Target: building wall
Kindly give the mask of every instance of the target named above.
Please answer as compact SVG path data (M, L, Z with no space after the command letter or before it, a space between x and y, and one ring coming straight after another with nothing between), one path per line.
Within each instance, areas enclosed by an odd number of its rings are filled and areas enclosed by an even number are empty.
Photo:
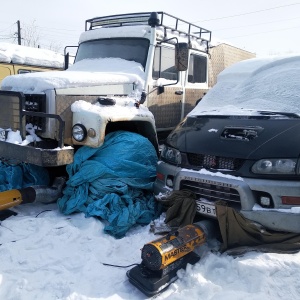
M209 52L211 56L209 63L209 87L212 87L217 81L217 77L220 72L231 65L235 63L246 59L250 59L256 57L255 53L250 52L224 43L209 49Z

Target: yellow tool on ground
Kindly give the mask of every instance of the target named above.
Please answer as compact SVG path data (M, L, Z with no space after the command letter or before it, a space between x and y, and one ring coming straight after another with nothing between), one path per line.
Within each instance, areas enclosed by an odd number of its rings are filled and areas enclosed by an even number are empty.
M193 224L185 226L162 237L144 245L141 255L142 259L141 263L129 270L126 274L130 282L148 296L152 296L164 290L173 282L177 279L177 270L186 268L187 264L194 264L200 260L200 256L194 251L197 247L201 246L210 238L216 235L217 224L213 221L204 220Z
M63 187L65 183L65 178L61 177L56 177L52 186L53 187L43 186L36 186L28 187L21 189L16 189L0 192L0 211L13 207L22 203L23 204L37 202L46 203L44 204L55 202L61 195Z
M21 191L23 190L13 189L15 190L11 190L5 191L0 193L0 210L4 210L15 206L21 204L24 200L24 192ZM22 194L23 192L23 196Z
M152 271L165 269L168 266L195 249L197 247L205 242L205 235L203 230L199 226L190 224L186 226L179 229L174 232L170 233L163 237L149 243L145 244L142 250L142 260L145 266Z

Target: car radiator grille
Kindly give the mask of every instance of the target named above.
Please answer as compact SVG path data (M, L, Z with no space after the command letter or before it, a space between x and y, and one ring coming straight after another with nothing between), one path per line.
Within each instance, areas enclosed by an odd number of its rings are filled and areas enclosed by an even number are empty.
M26 94L25 97L25 109L26 111L39 112L45 113L46 111L46 95L44 94ZM26 116L26 124L30 123L34 126L36 130L40 131L44 131L45 127L45 118L38 117L34 116Z
M189 153L187 154L188 160L190 165L198 167L201 167L209 169L228 170L237 170L243 165L244 161L243 159L223 157L210 155L197 154Z
M197 195L198 198L204 198L208 200L214 201L221 200L232 203L232 204L237 205L235 204L240 204L240 196L237 190L233 188L221 186L222 185L217 185L209 183L196 182L187 180L182 180L180 183L180 190L185 189L189 190L193 192Z

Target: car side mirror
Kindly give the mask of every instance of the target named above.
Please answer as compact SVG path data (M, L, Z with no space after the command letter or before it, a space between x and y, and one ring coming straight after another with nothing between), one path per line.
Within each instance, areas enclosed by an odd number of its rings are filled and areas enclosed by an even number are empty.
M188 67L188 55L189 47L187 43L177 43L175 46L175 65L177 70L180 71L186 71Z

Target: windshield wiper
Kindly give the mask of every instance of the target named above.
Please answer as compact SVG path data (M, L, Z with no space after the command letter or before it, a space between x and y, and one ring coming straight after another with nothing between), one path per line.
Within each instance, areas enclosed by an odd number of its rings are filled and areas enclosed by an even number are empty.
M271 111L256 111L259 113L263 115L272 116L276 115L280 115L285 116L291 118L300 118L300 116L298 114L294 113L285 112Z

